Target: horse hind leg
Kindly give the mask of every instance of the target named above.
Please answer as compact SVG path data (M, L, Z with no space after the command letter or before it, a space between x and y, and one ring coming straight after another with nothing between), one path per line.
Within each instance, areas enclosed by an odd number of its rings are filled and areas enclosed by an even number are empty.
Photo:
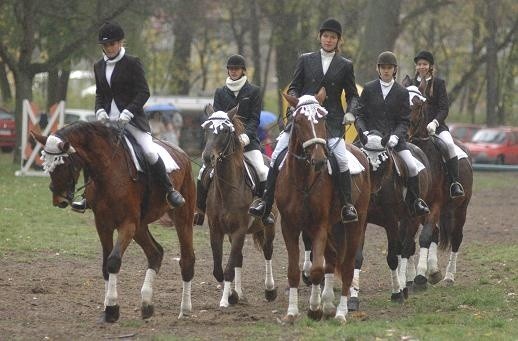
M336 266L336 252L331 248L329 243L327 243L325 253L325 267L324 284L324 288L322 292L322 308L323 314L325 318L329 317L334 316L336 312L336 308L334 304L334 273Z
M455 215L455 228L452 234L451 243L451 250L448 262L444 279L445 284L449 286L453 285L455 280L457 258L459 249L462 242L463 236L463 228L465 223L466 217L466 207L462 207L464 208L459 208Z
M139 230L135 236L134 239L141 247L146 255L148 262L148 269L147 269L143 285L141 289L141 315L143 319L150 318L154 312L154 307L152 302L153 292L153 285L156 275L160 268L163 257L163 249L159 243L155 240L148 229L148 225L141 225Z
M231 235L231 249L226 267L224 273L224 284L223 293L219 306L225 308L231 305L237 304L239 300L244 298L244 296L241 285L241 273L243 256L242 255L242 249L244 244L245 234L240 231ZM235 290L232 290L231 285L234 280ZM236 272L238 277L236 282Z
M265 261L265 297L268 302L274 301L277 297L277 291L274 280L273 276L272 263L273 247L273 243L275 235L275 230L274 226L270 227L265 226L263 230L256 233L253 236L256 245L262 248Z

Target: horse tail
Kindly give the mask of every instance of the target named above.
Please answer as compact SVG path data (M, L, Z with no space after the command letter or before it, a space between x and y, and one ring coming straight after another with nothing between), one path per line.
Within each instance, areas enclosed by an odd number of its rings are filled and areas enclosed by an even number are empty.
M265 244L265 234L263 229L261 229L254 233L253 234L253 238L255 247L260 251L262 251Z
M452 231L454 227L454 214L453 209L449 208L441 213L439 224L439 248L444 251L451 247Z

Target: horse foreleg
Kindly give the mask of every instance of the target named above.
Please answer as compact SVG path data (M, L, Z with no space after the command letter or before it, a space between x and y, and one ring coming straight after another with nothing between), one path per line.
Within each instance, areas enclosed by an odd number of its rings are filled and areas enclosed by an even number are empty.
M153 291L153 285L156 275L160 268L163 257L163 249L159 243L152 237L147 225L141 225L134 238L134 239L142 248L148 260L148 269L147 269L143 285L141 289L141 315L143 319L150 318L154 312L154 307L152 303Z
M417 267L416 276L414 279L414 288L421 290L425 290L427 287L427 281L426 275L428 264L428 258L429 248L431 244L434 226L433 219L431 219L432 223L428 222L424 224L419 238L419 243L420 247L419 254L419 258Z
M401 258L401 245L397 222L391 220L385 227L388 242L387 259L387 263L391 271L391 280L392 286L391 301L401 303L404 301L403 294L403 285L400 280L398 272L398 268L399 262Z
M453 285L455 279L457 258L459 249L463 239L463 227L465 223L466 218L466 214L467 202L464 207L458 208L455 214L454 227L451 240L451 250L444 280L447 285Z
M193 231L192 220L193 214L191 209L186 208L187 204L181 208L177 208L174 213L175 217L175 227L179 241L180 251L180 259L179 264L181 269L182 281L182 296L179 316L178 317L179 319L190 315L192 311L191 296L191 291L192 279L194 275L195 256L193 246Z
M312 241L313 262L310 274L310 280L312 284L311 289L311 295L309 301L309 307L308 316L314 320L318 320L322 317L321 296L321 289L320 284L322 283L324 276L324 254L327 244L327 228L323 225L315 227L316 232Z
M307 233L303 231L302 234L302 238L305 250L304 253L304 261L302 271L302 278L305 284L309 286L311 283L309 278L312 264L312 256L311 251L312 245L311 240Z
M360 279L359 277L364 258L363 254L363 250L365 238L365 234L364 234L361 242L355 254L354 272L353 275L352 283L349 290L348 309L351 311L358 311L360 303L359 298L359 292L360 288L359 287Z
M336 265L336 252L331 248L329 243L327 243L325 251L325 258L326 262L325 267L324 284L324 288L322 294L322 308L324 316L332 316L336 313L336 308L334 304L334 273Z
M244 296L241 285L241 280L242 258L243 260L242 252L245 236L245 232L239 231L230 236L231 242L231 249L224 273L224 285L223 294L220 302L220 306L225 308L232 304L232 305L236 304L239 300L244 298ZM235 289L234 292L231 288L231 284L234 280Z
M275 286L272 267L273 243L275 235L275 227L265 227L264 232L263 253L265 260L265 298L269 301L274 301L277 296L277 290Z
M287 313L283 320L289 323L293 323L295 319L299 314L298 303L298 288L300 280L299 257L299 236L300 232L293 227L288 225L281 219L282 231L288 255L288 270L289 298Z

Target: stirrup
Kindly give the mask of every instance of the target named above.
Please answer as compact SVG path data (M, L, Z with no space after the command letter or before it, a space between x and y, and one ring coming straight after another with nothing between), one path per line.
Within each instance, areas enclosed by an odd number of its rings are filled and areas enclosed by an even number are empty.
M181 194L177 191L173 189L173 190L168 191L166 195L166 200L169 205L174 208L183 206L185 204L185 200Z
M270 212L267 216L263 216L261 221L262 221L263 224L267 226L270 226L275 224L275 217L273 213L274 212Z
M205 213L204 212L198 211L199 212L195 212L193 221L193 225L198 226L202 226L204 222Z
M344 223L348 223L358 221L358 217L357 212L354 206L350 204L347 204L342 207L341 212L341 222Z
M266 205L265 201L260 198L258 198L254 200L249 208L248 213L253 216L256 217L261 217L263 216Z
M453 198L462 197L465 195L463 187L459 182L455 181L453 182L452 182L449 189L450 193L450 198ZM458 191L455 194L454 191L454 190L456 186Z
M72 202L71 207L71 209L75 212L79 213L83 213L85 212L87 208L86 200L87 199L83 198L79 201Z
M429 207L427 205L421 198L417 198L414 202L413 208L414 210L414 215L417 216L422 216L430 213Z

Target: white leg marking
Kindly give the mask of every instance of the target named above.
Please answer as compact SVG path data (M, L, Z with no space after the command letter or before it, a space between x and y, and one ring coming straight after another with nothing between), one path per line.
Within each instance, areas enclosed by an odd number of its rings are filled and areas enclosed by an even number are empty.
M182 297L181 304L180 315L179 313L178 319L179 319L185 316L189 316L190 315L192 310L191 297L191 291L192 281L183 281Z
M117 305L117 297L118 299L117 290L117 274L111 273L110 272L108 281L107 290L104 303L105 307L108 306L113 306Z
M321 299L321 289L319 284L316 285L312 284L311 290L311 294L309 302L310 306L310 310L315 311L320 309Z
M242 268L236 267L234 268L235 274L234 283L235 287L235 291L237 292L239 298L243 298L242 283L241 278L242 280Z
M398 266L398 274L400 286L400 289L403 290L406 286L406 274L408 258L401 258L401 259Z
M350 297L358 297L360 288L359 287L359 281L360 269L354 269L354 273L351 287L350 288Z
M348 312L347 300L347 296L341 296L340 298L340 302L337 308L336 312L335 319L345 322L346 322L346 316Z
M267 290L271 290L274 289L275 286L274 281L272 267L272 261L270 260L265 260L266 275L265 278L265 287Z
M419 260L417 268L417 275L419 275L426 276L427 264L428 252L428 248L420 248L419 256Z
M431 274L436 273L438 270L437 248L437 244L434 242L432 242L429 247L428 260L427 265L428 263L428 273Z
M156 271L153 269L147 269L143 285L141 289L141 294L142 304L148 304L148 305L152 304L153 288L153 284L156 277Z
M409 257L407 264L407 269L406 282L413 282L414 279L416 275L415 259L415 255L413 255Z
M308 277L310 276L310 272L312 264L312 263L310 259L311 251L305 251L304 254L304 258L303 271L305 276Z
M323 312L328 315L329 314L333 311L335 307L333 301L334 303L334 293L333 289L334 285L334 275L335 274L331 273L329 274L325 274L325 280L324 289L322 293L322 298Z
M456 273L456 264L458 253L459 252L450 252L450 255L448 264L446 268L445 281L454 282L454 278Z
M401 287L399 282L398 273L397 269L395 270L391 270L392 289L392 293L399 293L400 291L400 287Z
M298 288L290 288L289 293L289 304L287 312L287 315L290 315L295 317L299 315L298 304Z
M231 290L231 282L229 281L224 281L224 287L222 297L219 306L225 308L229 306L228 298L230 294Z

